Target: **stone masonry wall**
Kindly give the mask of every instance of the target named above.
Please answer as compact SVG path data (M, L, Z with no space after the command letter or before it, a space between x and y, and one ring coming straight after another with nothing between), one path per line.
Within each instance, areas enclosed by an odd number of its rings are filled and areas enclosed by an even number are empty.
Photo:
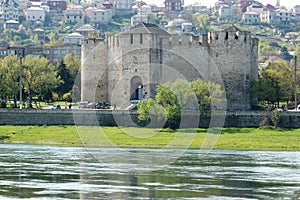
M117 126L115 125L124 126L136 126L135 122L137 122L137 114L133 111L131 112L123 110L56 110L20 110L0 109L0 125L75 125ZM272 112L252 111L237 111L235 112L227 112L224 127L260 127L261 123L269 116L271 116ZM279 126L286 128L300 128L300 112L281 112L280 117ZM199 127L209 127L210 118L200 117ZM191 112L186 119L190 119L191 122L195 117Z

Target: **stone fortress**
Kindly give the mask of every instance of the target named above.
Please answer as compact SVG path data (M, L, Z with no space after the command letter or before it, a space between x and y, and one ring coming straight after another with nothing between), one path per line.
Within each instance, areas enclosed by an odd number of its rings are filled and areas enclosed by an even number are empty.
M167 82L174 81L179 78L191 81L197 78L202 78L207 81L214 81L224 86L226 93L227 105L227 109L232 110L249 110L256 101L251 99L250 92L251 86L257 81L258 75L258 39L252 38L250 32L240 30L236 27L232 26L224 30L211 32L207 35L194 36L189 34L178 35L173 35L158 26L151 24L141 23L118 35L109 36L105 39L95 38L84 39L82 46L81 85L81 101L98 102L98 101L105 102L125 108L132 102L155 96L156 85Z

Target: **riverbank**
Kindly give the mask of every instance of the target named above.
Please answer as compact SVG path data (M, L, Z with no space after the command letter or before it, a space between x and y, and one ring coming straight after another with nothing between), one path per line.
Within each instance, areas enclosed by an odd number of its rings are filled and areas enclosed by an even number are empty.
M32 144L45 145L68 146L84 146L107 147L112 147L107 143L109 142L117 147L146 148L163 148L178 136L178 132L173 130L167 129L130 128L108 127L101 127L102 135L99 128L100 127L82 126L8 126L0 126L0 143L17 144ZM213 149L236 150L275 150L300 151L300 129L275 129L271 128L224 128L221 135L214 135L214 140L218 140ZM180 139L177 143L176 148L187 148L187 143L192 142L188 147L192 149L198 149L202 146L204 139L208 136L207 129L202 129L184 129L180 131Z

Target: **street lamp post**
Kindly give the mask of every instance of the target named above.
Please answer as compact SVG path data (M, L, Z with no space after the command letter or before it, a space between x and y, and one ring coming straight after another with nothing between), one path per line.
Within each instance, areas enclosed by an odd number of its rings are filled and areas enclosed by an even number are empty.
M20 66L20 72L19 77L20 75L19 83L20 87L19 91L20 89L19 93L20 97L20 110L22 110L23 106L23 99L22 94L23 90L22 79L22 60L25 52L24 51L26 50L22 49L20 51L19 49L18 55L19 53L20 64L19 62Z

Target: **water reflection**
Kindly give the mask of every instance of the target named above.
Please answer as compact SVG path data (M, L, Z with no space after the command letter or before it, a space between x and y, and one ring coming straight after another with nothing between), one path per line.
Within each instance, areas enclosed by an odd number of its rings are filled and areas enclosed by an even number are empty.
M188 151L173 164L165 166L159 166L159 162L150 164L141 162L131 164L115 159L121 155L114 155L114 149L92 149L61 147L29 146L23 145L0 145L0 199L11 199L26 198L39 199L43 198L50 199L140 199L159 198L166 199L191 198L214 199L230 199L234 198L253 199L281 199L285 198L292 199L300 199L300 152L266 152L244 151L212 151L205 157L199 157L199 152L195 150ZM135 152L148 153L157 150L143 149L126 149L134 155ZM94 153L108 158L99 160L95 159ZM110 156L114 162L108 161Z

